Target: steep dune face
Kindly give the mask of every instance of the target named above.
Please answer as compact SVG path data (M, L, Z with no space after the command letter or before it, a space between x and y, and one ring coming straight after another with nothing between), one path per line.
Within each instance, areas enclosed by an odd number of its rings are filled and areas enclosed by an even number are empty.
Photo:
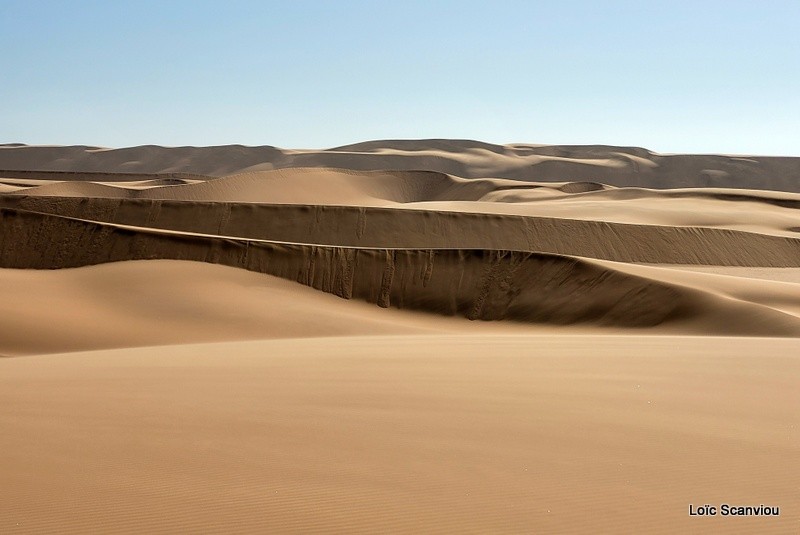
M131 259L169 259L202 261L243 268L284 278L348 299L355 298L385 307L393 306L481 320L511 320L540 323L563 324L585 323L621 327L642 327L690 321L710 332L734 332L743 334L800 335L800 319L759 305L733 302L701 291L627 274L570 257L518 251L451 249L390 249L354 248L256 241L128 227L15 210L5 209L0 210L0 259L3 267L45 269L83 266Z
M244 173L216 179L180 178L173 175L151 175L149 179L131 180L129 175L91 174L84 180L65 180L64 173L53 173L52 180L25 178L0 178L1 202L10 206L15 196L36 197L70 197L84 199L150 199L156 201L203 202L210 212L201 217L207 219L219 203L360 207L373 214L375 207L424 211L439 219L438 212L526 216L530 217L672 227L709 227L796 238L800 227L800 194L737 189L697 188L660 190L637 188L618 188L592 182L524 182L502 179L468 179L431 171L359 171L325 168L294 168L269 171ZM240 236L313 242L326 238L310 237L282 238L265 234L239 234ZM453 246L522 248L523 244L516 242L509 245L466 244L459 242ZM591 256L591 252L549 250ZM393 214L398 220L412 216ZM247 224L251 228L259 226L257 221ZM17 201L33 206L34 201ZM370 241L361 245L381 245ZM485 235L496 234L490 230Z
M374 213L374 207L417 210L436 212L529 216L534 217L673 227L712 227L797 238L800 225L800 194L713 188L697 188L661 190L634 188L617 188L593 182L523 182L501 179L466 179L437 172L419 171L360 171L324 168L295 168L234 175L217 179L179 178L171 174L134 181L126 174L89 175L99 180L65 180L64 173L53 173L52 180L24 178L0 178L1 202L9 206L15 196L36 197L70 197L84 199L150 199L158 201L203 202L214 212L214 203L311 205L316 206L355 206ZM311 242L318 238L285 238ZM268 235L244 234L248 237L272 237ZM519 248L523 246L516 243L504 247Z
M248 170L264 170L295 167L330 167L360 170L428 170L469 178L504 178L523 181L566 182L596 182L622 187L672 188L679 187L718 187L774 190L800 192L800 168L797 158L701 155L662 155L639 148L602 146L495 145L471 141L451 140L417 140L413 141L377 141L324 150L286 150L273 147L247 147L236 145L216 147L170 147L146 146L121 149L103 149L91 147L50 147L0 146L0 169L18 170L153 173L167 172L222 176Z
M482 322L477 324L457 319L377 307L357 300L346 301L284 279L210 263L161 260L110 263L73 269L42 270L0 269L0 285L3 289L3 298L0 302L0 354L13 356L98 349L237 340L368 335L400 335L461 332L466 334L529 333L533 328L506 322Z
M1 206L95 221L192 233L297 243L380 248L457 248L513 250L571 255L624 262L787 267L800 265L800 238L714 228L619 224L600 221L447 211L418 210L371 207L308 205L271 205L248 203L227 203L36 196L26 197L13 195L0 199Z

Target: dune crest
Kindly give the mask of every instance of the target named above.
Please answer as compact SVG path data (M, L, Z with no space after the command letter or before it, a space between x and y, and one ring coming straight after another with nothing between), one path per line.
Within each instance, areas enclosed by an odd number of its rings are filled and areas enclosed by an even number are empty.
M356 298L385 307L394 306L482 320L506 319L536 323L567 324L584 323L621 327L644 327L695 319L710 332L740 334L800 335L800 322L796 317L758 305L748 306L694 290L601 267L573 257L521 251L458 249L376 249L250 240L122 226L9 209L1 209L0 259L2 267L44 269L74 267L126 260L155 259L194 260L233 266L292 280L347 299Z

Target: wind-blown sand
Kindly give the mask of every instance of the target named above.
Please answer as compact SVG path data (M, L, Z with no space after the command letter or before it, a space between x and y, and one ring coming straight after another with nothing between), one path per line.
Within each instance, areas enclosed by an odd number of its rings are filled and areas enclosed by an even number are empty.
M660 155L638 148L495 145L466 141L426 140L373 142L320 151L259 147L101 148L0 146L0 356L0 380L0 451L0 532L587 532L795 532L800 530L800 393L800 164L800 158ZM707 504L779 505L780 517L690 517L688 507Z

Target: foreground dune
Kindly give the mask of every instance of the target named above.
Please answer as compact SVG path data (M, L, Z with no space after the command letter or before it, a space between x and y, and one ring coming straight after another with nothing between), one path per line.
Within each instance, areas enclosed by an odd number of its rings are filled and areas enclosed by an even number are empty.
M0 524L5 532L251 533L255 532L572 533L793 533L800 527L798 492L800 342L793 339L607 336L459 336L350 337L180 346L0 360L0 424L15 432L1 434ZM780 517L689 517L689 505L720 504L780 506Z
M458 317L457 310L448 311L448 294L457 299L462 294L451 288L436 298L434 292L426 296L424 288L400 296L405 310L383 309L359 300L344 300L274 276L205 263L169 260L119 262L72 269L50 270L0 269L0 284L4 289L4 299L0 303L0 355L9 356L111 348L239 340L365 335L434 334L460 333L473 335L557 333L596 333L636 327L640 334L711 334L793 336L800 334L800 283L755 281L751 278L612 263L597 266L587 262L530 266L540 278L549 270L550 278L545 281L519 279L515 282L532 295L516 297L513 309L504 301L492 304L490 296L483 296L483 319L511 318L518 321L467 321ZM467 298L470 304L464 314L473 313L479 294ZM583 289L576 286L575 278L582 280ZM441 285L433 276L428 284ZM626 271L636 277L624 279ZM497 306L506 308L502 316Z
M0 286L4 289L0 309L0 354L10 356L97 349L236 340L364 335L468 333L527 333L535 326L503 322L469 322L449 317L378 308L355 300L347 301L280 278L207 263L164 260L118 262L74 269L46 270L20 270L0 269Z
M698 155L662 155L632 147L501 145L456 140L370 142L325 150L287 150L270 147L0 147L0 357L0 378L0 533L164 532L785 533L798 532L800 329L800 159ZM690 507L725 504L780 507L777 517L692 517Z

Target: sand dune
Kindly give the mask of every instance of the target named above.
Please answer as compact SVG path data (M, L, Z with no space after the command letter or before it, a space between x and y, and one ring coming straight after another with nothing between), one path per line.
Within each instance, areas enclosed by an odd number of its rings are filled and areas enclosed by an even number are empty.
M16 193L37 196L58 196L130 198L224 202L273 203L346 205L387 205L437 201L479 201L488 195L512 192L521 192L543 199L563 193L575 193L605 189L604 185L592 183L529 183L500 179L465 179L442 173L426 171L359 171L329 168L294 168L287 169L236 174L216 179L190 181L173 178L154 179L143 181L116 181L117 173L95 174L96 181L61 181L62 175L54 175L51 182L35 181L27 188L20 184L20 179L0 179L1 182L19 187ZM114 190L98 188L99 185L115 186Z
M786 237L800 237L800 196L796 194L747 190L700 188L661 190L634 188L614 188L597 183L581 182L525 183L499 179L465 179L441 173L416 171L375 172L320 168L297 168L272 171L247 173L211 180L168 178L133 181L114 181L119 175L105 174L97 181L32 180L10 179L0 180L0 186L7 195L23 195L33 197L66 197L108 199L141 199L249 204L295 204L302 205L375 207L416 210L527 216L644 225L723 228ZM272 237L264 234L246 234L247 237ZM306 242L310 238L290 238ZM520 248L520 243L506 246Z
M295 167L329 167L359 170L429 170L470 178L505 178L524 181L595 182L624 187L632 186L655 188L692 187L726 187L800 192L800 169L797 158L776 157L699 155L662 155L641 148L600 146L497 145L464 140L388 140L363 143L325 150L288 150L271 147L248 147L237 145L214 147L170 147L148 146L114 149L79 146L69 147L0 146L0 168L13 170L160 173L166 172L221 176L248 170L264 170Z
M0 147L0 357L0 413L0 480L0 532L343 532L608 533L631 532L795 532L800 523L797 498L800 350L800 158L661 154L634 147L501 145L461 140L371 141L324 150L287 150L270 147ZM689 504L779 505L780 518L691 518Z
M513 280L527 289L513 297L513 307L505 302L485 302L498 297L491 294L466 299L459 290L452 293L469 304L449 310L444 299L419 287L416 293L389 294L389 304L404 310L377 308L358 299L344 300L281 278L208 263L164 260L118 262L72 269L50 270L0 269L0 285L5 289L0 308L0 355L24 355L113 348L237 340L336 336L461 333L474 335L552 333L553 327L570 328L573 333L606 333L626 327L650 327L649 333L796 335L800 332L800 283L754 281L748 278L615 263L599 263L595 273L591 263L579 262L571 266L547 266L536 271L538 281ZM488 321L466 322L453 316L460 315L486 320L513 319L518 321ZM636 276L626 281L624 273ZM41 336L44 325L48 336Z
M166 259L202 261L243 268L292 280L341 297L359 299L385 307L393 306L482 320L512 320L535 323L570 324L592 324L621 327L644 327L688 321L704 332L720 334L800 335L800 322L795 316L757 304L745 304L697 290L610 269L573 257L532 252L458 249L385 249L355 248L246 240L121 226L5 209L0 210L3 233L0 238L1 267L47 269L72 267L135 259Z
M778 267L800 266L800 236L709 227L623 224L591 220L416 209L399 210L373 207L341 207L321 205L269 205L246 203L224 203L73 198L7 196L0 199L0 206L99 222L252 240L262 240L339 246L385 248L452 248L512 250L560 254L629 262ZM48 232L60 232L55 227Z
M445 317L377 308L364 302L348 301L275 277L207 263L152 260L135 262L119 262L75 269L47 270L22 270L0 269L0 286L4 289L0 309L0 355L22 355L111 348L235 340L334 336L445 333L459 332L518 333L529 332L532 327L504 322L471 323Z

